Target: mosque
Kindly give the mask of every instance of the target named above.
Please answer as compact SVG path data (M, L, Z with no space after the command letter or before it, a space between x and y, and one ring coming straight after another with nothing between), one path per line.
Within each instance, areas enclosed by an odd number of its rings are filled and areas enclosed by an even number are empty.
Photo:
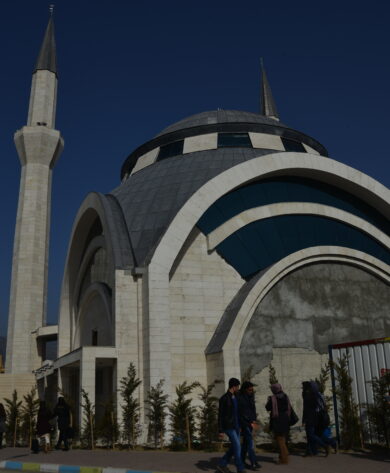
M6 368L8 379L26 379L33 371L41 393L62 389L78 403L83 388L97 405L111 395L118 396L119 383L132 361L142 381L138 394L142 406L148 389L163 379L165 390L172 400L177 384L196 380L205 385L217 379L227 382L230 376L238 377L251 368L260 400L268 394L268 371L270 362L299 411L301 380L317 376L328 355L328 344L380 337L390 333L390 189L359 171L330 158L325 147L315 139L281 122L264 68L262 72L262 114L231 110L215 110L196 114L171 125L130 153L120 170L121 184L106 195L92 191L81 204L71 232L62 286L58 326L45 325L50 214L51 175L63 147L62 135L55 128L57 76L53 18L50 19L33 75L28 123L14 135L22 171L13 260ZM45 344L52 339L58 341L58 358L46 361Z

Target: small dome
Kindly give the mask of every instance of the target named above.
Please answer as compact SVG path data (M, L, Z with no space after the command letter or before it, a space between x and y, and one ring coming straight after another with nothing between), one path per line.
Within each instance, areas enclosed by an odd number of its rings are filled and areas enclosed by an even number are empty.
M277 120L258 114L249 112L233 110L214 110L200 113L187 117L169 126L156 135L157 137L180 130L206 125L228 123L250 123L276 126L284 128L288 127Z

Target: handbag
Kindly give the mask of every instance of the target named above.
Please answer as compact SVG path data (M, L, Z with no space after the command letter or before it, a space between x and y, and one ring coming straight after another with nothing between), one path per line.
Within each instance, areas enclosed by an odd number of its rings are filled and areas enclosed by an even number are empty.
M292 426L296 424L298 422L299 418L295 412L293 408L291 408L290 419L289 425Z

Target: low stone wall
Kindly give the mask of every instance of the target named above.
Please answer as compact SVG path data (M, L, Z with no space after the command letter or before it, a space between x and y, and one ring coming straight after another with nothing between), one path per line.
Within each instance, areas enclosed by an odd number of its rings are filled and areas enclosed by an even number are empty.
M11 398L14 390L16 389L18 395L18 399L21 400L23 395L25 395L30 392L32 387L36 385L35 376L32 374L25 374L27 373L20 374L0 373L0 402L4 403L4 398Z

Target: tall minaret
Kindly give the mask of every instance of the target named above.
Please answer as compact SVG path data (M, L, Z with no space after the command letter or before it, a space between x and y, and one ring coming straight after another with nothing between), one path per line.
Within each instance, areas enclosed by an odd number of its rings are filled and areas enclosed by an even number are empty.
M27 125L15 133L14 138L21 165L21 177L14 244L6 358L6 371L13 373L29 373L40 365L37 343L33 334L38 328L45 324L46 317L47 284L52 170L63 149L63 140L59 131L54 129L55 121L57 86L56 54L53 18L50 17L40 52L33 73Z

